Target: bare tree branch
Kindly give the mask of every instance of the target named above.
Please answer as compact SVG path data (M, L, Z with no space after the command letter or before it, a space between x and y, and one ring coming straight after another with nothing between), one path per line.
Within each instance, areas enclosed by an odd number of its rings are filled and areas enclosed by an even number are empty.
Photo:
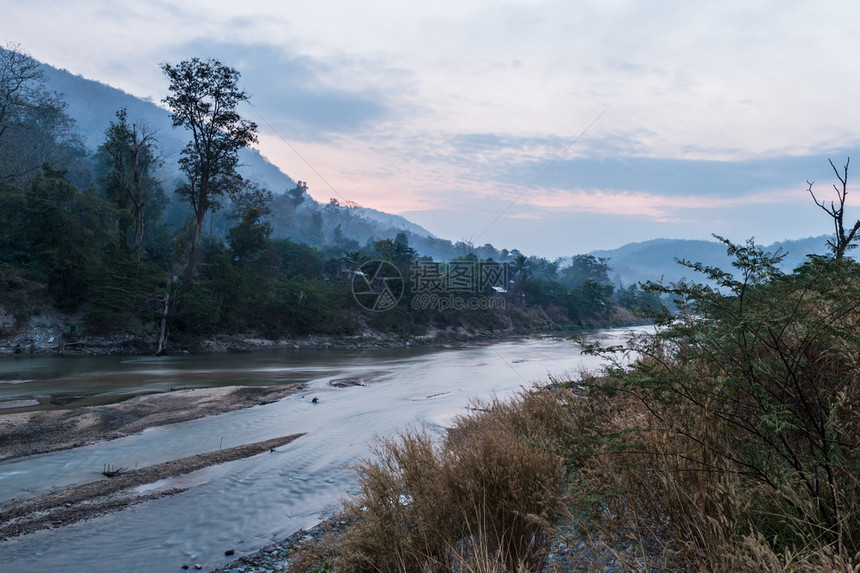
M832 248L837 259L841 259L845 251L854 247L853 242L860 228L860 219L853 225L850 231L846 234L844 224L844 211L847 194L849 158L847 158L841 174L831 159L828 160L841 186L833 185L837 198L837 202L831 201L828 207L825 201L818 200L812 189L814 182L807 181L808 191L812 197L815 204L823 210L833 219L834 229L834 237L828 241L828 245ZM835 207L838 201L839 208Z

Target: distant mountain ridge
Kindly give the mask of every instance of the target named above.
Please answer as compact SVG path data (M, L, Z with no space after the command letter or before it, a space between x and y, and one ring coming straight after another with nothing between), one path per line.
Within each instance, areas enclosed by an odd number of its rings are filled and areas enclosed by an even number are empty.
M159 150L166 162L160 177L165 181L165 189L169 194L174 187L175 180L181 176L177 163L180 152L187 140L184 129L174 129L168 111L149 101L142 99L100 82L42 63L50 89L61 93L68 106L67 112L76 122L76 129L84 145L90 152L95 151L103 141L105 131L119 109L126 108L130 121L145 123L156 131ZM240 173L247 179L255 182L268 189L277 195L296 187L296 182L254 149L243 149L240 154ZM399 231L405 231L426 238L435 238L432 233L400 216L368 208L359 208L359 215L366 219L377 238L391 238ZM312 201L318 209L324 206L307 195L305 200Z
M676 282L684 278L700 282L704 279L700 274L677 263L675 259L701 263L707 266L715 266L725 270L732 270L730 257L726 253L726 246L722 243L714 241L673 239L656 239L647 241L627 244L616 249L591 251L592 256L609 258L612 269L610 276L615 283L626 286L650 280L655 281L662 279L666 282ZM765 251L787 253L781 264L782 271L790 271L800 265L808 254L827 254L827 243L828 235L801 239L781 241L764 246Z
M122 108L127 108L129 120L133 122L142 122L156 130L159 149L166 161L163 176L172 179L179 176L177 163L180 151L187 141L184 129L174 129L168 111L149 101L144 100L118 89L94 80L90 80L70 72L42 64L52 90L62 93L68 107L67 112L76 122L77 131L87 149L93 152L104 140L104 133L111 121L116 121L116 112ZM240 155L242 175L277 193L281 193L295 186L295 182L267 160L255 149L243 149Z
M102 143L105 131L119 109L126 107L130 121L142 121L157 131L159 147L165 161L162 177L166 191L171 194L180 175L177 163L180 151L186 142L184 129L174 129L168 111L149 101L142 99L110 86L43 63L43 68L52 90L62 93L68 105L68 114L74 119L83 144L91 153ZM317 244L294 230L310 227L315 213L321 221L323 240L330 240L335 229L363 244L370 239L392 238L401 231L410 235L410 243L421 254L444 260L465 254L468 246L435 237L431 232L401 216L363 207L353 210L361 224L351 222L350 218L309 197L305 196L306 204L295 212L306 220L291 222L291 226L276 228L274 235ZM628 285L649 280L677 281L683 278L702 280L694 272L677 264L675 258L731 269L723 244L713 241L673 239L654 239L647 241L627 244L616 249L591 251L590 255L609 258L613 269L610 276L616 284ZM240 155L242 175L279 195L296 186L296 182L254 149L244 149ZM778 242L767 246L767 250L781 249L789 254L783 262L783 268L788 271L800 264L808 253L826 254L826 236ZM472 249L479 257L509 260L506 254L482 247ZM216 222L222 234L226 231L224 221Z

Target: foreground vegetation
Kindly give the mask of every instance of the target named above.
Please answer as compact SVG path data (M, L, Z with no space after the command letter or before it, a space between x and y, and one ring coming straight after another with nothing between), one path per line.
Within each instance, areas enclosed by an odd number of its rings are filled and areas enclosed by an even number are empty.
M711 571L858 571L860 562L860 265L849 259L815 257L789 275L776 269L777 258L752 244L727 246L736 263L737 277L722 270L691 265L705 273L714 287L687 283L649 288L675 297L680 313L660 316L655 334L633 339L626 348L588 349L616 357L620 351L634 352L638 360L626 368L619 363L594 377L524 392L512 402L491 402L458 419L441 445L415 431L378 444L375 458L360 465L361 493L345 505L346 531L302 550L294 563L295 571L329 566L336 571L532 571L600 568L601 554L631 569ZM590 557L578 564L550 557L551 543Z

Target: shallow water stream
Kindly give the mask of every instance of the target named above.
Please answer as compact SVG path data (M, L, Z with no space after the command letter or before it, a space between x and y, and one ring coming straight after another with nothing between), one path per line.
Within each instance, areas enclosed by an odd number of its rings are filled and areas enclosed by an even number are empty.
M532 338L456 346L366 350L279 351L162 358L133 357L51 358L0 361L0 399L53 395L84 395L125 394L181 388L246 384L267 385L306 382L308 390L274 403L197 420L149 429L139 434L96 445L0 463L0 501L100 478L104 463L131 468L298 432L307 434L275 452L216 466L159 483L155 487L188 487L183 493L134 506L120 512L55 530L39 532L0 543L0 571L180 571L183 564L202 563L207 571L236 558L223 555L230 548L239 556L318 522L336 509L339 499L357 490L357 476L350 466L366 455L375 435L389 435L412 426L439 432L474 399L509 395L534 382L548 382L548 375L561 375L599 366L596 357L582 356L573 342L559 338ZM625 328L594 333L606 344L618 343L628 336ZM364 386L332 387L330 381L361 378Z

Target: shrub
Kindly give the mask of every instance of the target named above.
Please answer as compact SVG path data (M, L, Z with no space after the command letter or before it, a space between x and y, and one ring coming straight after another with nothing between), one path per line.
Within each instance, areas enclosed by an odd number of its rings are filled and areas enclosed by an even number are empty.
M650 289L673 296L681 312L674 316L664 315L655 335L636 339L629 347L641 356L632 370L613 369L609 378L589 385L593 400L598 394L613 403L612 413L593 423L592 433L610 437L589 461L584 472L593 484L603 484L606 503L605 524L662 542L676 559L715 571L755 570L767 561L789 570L802 561L811 567L829 563L849 563L860 550L860 423L857 398L860 393L860 287L856 262L813 257L793 274L785 275L775 268L779 258L763 252L751 242L743 247L726 242L739 276L696 264L688 265L705 273L713 286L685 283L668 286L650 285Z
M214 331L219 319L220 312L216 302L211 293L207 288L195 282L188 292L182 295L178 303L177 324L181 330L187 333L199 335L210 333Z

